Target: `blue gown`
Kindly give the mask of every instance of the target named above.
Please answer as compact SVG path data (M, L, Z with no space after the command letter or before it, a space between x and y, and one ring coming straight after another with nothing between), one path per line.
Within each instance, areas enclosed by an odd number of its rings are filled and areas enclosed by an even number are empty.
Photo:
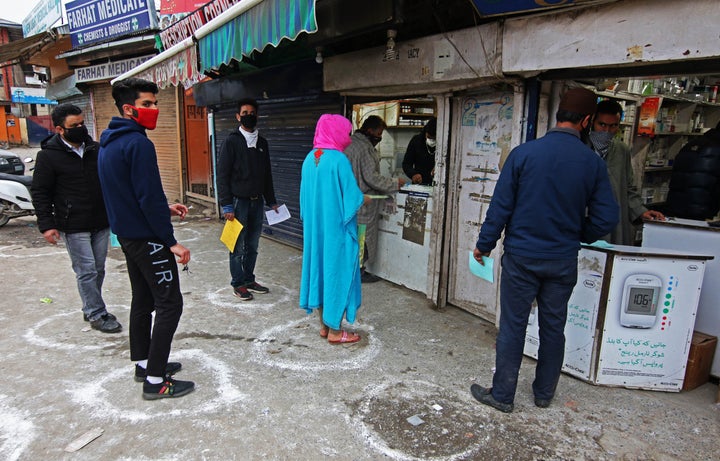
M313 149L303 162L300 192L300 214L303 225L304 239L299 306L309 313L314 309L322 307L324 324L333 329L340 330L343 315L350 324L355 320L357 310L361 303L361 289L358 236L357 213L363 202L363 195L356 182L349 159L341 152L331 149L322 149L322 155L315 157L317 149Z

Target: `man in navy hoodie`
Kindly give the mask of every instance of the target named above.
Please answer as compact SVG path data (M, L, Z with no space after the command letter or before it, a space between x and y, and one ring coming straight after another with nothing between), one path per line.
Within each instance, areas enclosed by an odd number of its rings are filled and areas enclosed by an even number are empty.
M547 408L554 396L564 358L567 304L577 279L577 257L581 242L592 242L612 231L619 220L619 209L615 200L604 161L582 142L581 135L588 132L591 117L596 108L596 94L583 88L567 90L561 99L556 117L557 125L543 137L518 146L510 153L500 175L474 250L474 258L482 264L482 256L489 256L504 229L505 234L502 261L501 308L500 324L496 344L496 368L491 389L472 384L471 393L476 400L504 412L512 411L524 346L526 330L533 300L537 300L540 331L540 342L533 390L536 407Z
M136 361L135 380L143 383L143 398L149 400L186 395L194 389L194 382L175 380L171 376L182 368L178 362L168 362L173 337L183 310L183 300L179 284L177 263L186 264L190 259L190 251L176 241L171 222L172 215L184 218L188 208L180 204L169 205L163 190L154 145L147 137L145 129L155 129L159 112L157 102L158 87L152 82L140 79L132 78L113 84L112 95L121 116L113 117L108 127L101 135L98 165L101 184L111 228L117 236L125 255L132 291L129 331L131 361ZM154 325L151 318L154 310L155 314Z

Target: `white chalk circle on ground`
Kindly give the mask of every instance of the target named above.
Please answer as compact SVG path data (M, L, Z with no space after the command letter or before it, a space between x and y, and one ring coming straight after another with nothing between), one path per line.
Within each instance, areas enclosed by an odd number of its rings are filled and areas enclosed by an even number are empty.
M346 422L354 428L353 432L375 450L388 458L405 461L451 461L471 458L490 438L489 433L472 413L468 411L468 401L454 391L432 383L414 380L414 381L375 384L368 386L354 413L345 416ZM477 433L485 434L482 438Z
M233 295L232 287L224 287L213 292L207 294L207 298L208 302L215 306L229 308L237 311L249 313L256 312L261 310L265 311L277 306L289 303L293 299L292 295L293 291L285 287L273 287L270 293L264 294L254 294L254 298L250 301L243 301Z
M82 318L83 312L78 309L77 311L60 313L52 316L46 317L28 329L22 337L35 346L64 350L98 350L106 348L114 344L118 345L127 340L127 326L123 325L123 331L118 333L104 333L91 329L89 322L83 322ZM85 339L93 344L84 344L78 343L75 336L70 337L69 333L61 336L76 342L64 342L60 340L60 330L55 328L46 327L61 318L69 316L74 316L77 324L77 328L72 334L83 333ZM129 306L121 305L106 306L110 312L116 312L121 309L124 310L129 310ZM38 334L38 331L42 331L44 326L46 331L51 333L54 337L46 337ZM99 337L103 340L98 343L98 335L103 335ZM89 331L82 332L83 329L89 329ZM85 338L93 338L88 340Z
M273 327L262 332L253 343L252 360L260 364L301 372L360 369L368 367L379 353L381 346L377 339L367 333L374 329L368 325L356 324L347 326L348 330L356 331L362 336L362 340L357 343L338 345L332 345L319 336L319 322L316 314L312 314L290 322L286 324ZM320 348L326 349L327 353L317 354Z
M203 381L213 384L205 386L196 384L195 392L179 398L180 402L174 402L170 409L160 401L143 401L141 395L143 385L132 380L133 369L131 365L110 372L105 375L99 375L94 380L68 392L74 402L90 410L91 416L103 419L129 420L135 422L156 418L177 417L191 417L198 414L214 413L228 407L237 408L236 403L247 398L234 383L230 369L224 362L213 357L198 349L191 349L171 353L170 361L182 360L183 368L177 375L177 379L194 381L193 377L202 377ZM119 404L107 398L114 395L119 397ZM111 388L120 386L124 388L114 393ZM127 397L127 389L132 389L131 397ZM210 393L217 394L211 397ZM139 409L128 408L133 406Z
M8 404L11 399L9 396L0 394L0 438L3 442L0 445L0 458L9 461L15 461L22 459L22 455L25 450L36 437L36 429L34 424L30 420L30 415L26 412L20 410Z

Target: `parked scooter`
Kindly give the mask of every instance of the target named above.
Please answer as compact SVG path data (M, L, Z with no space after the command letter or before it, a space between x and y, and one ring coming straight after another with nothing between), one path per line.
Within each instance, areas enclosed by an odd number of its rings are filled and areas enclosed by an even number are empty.
M0 173L0 228L8 223L10 219L34 214L34 208L32 202L30 190L32 182L32 176L14 175L10 174ZM31 162L32 158L27 158L25 162Z

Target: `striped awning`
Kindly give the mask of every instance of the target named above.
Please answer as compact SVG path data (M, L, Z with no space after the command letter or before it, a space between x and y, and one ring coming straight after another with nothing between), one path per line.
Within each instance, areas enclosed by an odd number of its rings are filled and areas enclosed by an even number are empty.
M200 39L198 43L201 73L209 69L216 69L223 64L229 64L232 59L239 60L256 50L261 51L268 45L277 46L283 38L294 40L301 32L312 33L317 32L317 25L315 15L315 0L264 0L264 1L218 28L205 37Z
M203 76L204 71L215 68L234 59L238 60L256 50L262 50L268 45L276 46L284 39L295 40L301 32L312 33L318 31L315 16L315 0L242 0L197 30L189 37L135 68L113 79L112 83L132 77L141 76L156 83L161 87L182 84L187 88Z
M187 88L200 81L203 75L198 72L196 64L197 60L197 56L196 47L192 46L172 56L171 56L147 70L138 74L137 77L155 82L161 88L165 88L171 85L176 86L181 84Z

